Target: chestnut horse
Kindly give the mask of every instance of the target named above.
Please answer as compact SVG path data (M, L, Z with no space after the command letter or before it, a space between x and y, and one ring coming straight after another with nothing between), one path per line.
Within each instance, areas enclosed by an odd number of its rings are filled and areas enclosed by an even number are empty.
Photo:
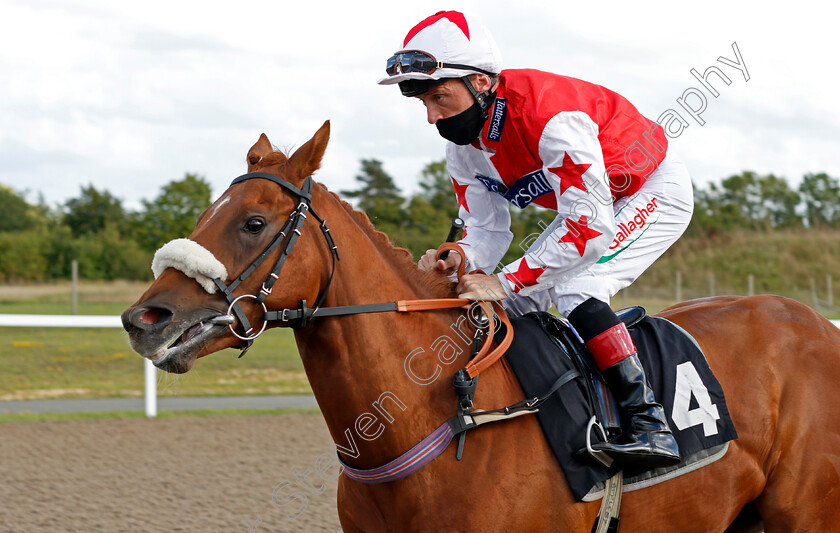
M623 532L691 532L754 531L764 527L766 532L829 531L840 525L840 407L833 395L840 381L840 330L808 307L778 296L708 298L679 304L660 314L690 332L702 347L725 392L739 436L720 461L649 488L625 493L620 511ZM387 312L316 318L294 332L305 370L334 442L353 453L342 456L349 466L363 470L380 467L407 451L454 414L456 400L450 376L467 363L469 349L436 353L432 341L452 332L463 308L407 313ZM468 432L463 460L456 462L454 446L410 476L384 484L362 484L341 475L338 491L338 511L344 531L590 532L600 504L575 502L534 416L528 415ZM445 277L418 271L406 250L394 248L369 220L320 184L315 184L310 205L328 224L340 257L334 268L330 240L322 238L317 217L308 217L264 305L269 309L297 308L300 301L315 302L323 295L322 308L415 299L455 297L452 285ZM166 268L134 305L122 314L132 347L167 372L187 372L198 358L242 343L219 318L228 315L229 301L218 291L212 293L177 268ZM251 179L233 185L201 215L190 237L224 265L229 283L263 252L300 202L295 193L267 179ZM279 153L263 134L247 155L247 169L275 175L298 189L319 166L329 138L329 122L290 157ZM475 399L478 408L493 409L523 400L523 392L504 358L481 374ZM236 295L257 295L282 251L280 246L237 287ZM239 302L248 321L260 329L264 309L248 296ZM290 324L275 321L267 327Z

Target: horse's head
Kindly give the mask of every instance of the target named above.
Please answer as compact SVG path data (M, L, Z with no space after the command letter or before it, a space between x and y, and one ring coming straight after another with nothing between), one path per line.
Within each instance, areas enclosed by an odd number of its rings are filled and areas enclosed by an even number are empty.
M152 268L157 278L136 303L123 312L122 320L133 349L163 370L178 373L188 372L197 358L230 347L242 347L253 333L264 326L263 309L256 297L264 298L268 308L296 308L300 299L315 302L329 272L330 251L313 217L306 218L307 206L302 207L301 196L312 183L306 180L320 165L329 137L329 121L311 139L289 157L274 150L264 133L247 154L247 172L263 174L236 181L214 203L201 214L189 239L178 239L165 245L156 253ZM283 262L279 277L273 277L272 272L292 240L294 251ZM261 295L265 280L274 287ZM299 232L307 236L294 242ZM247 324L254 324L254 331L247 331ZM326 268L311 268L316 264Z

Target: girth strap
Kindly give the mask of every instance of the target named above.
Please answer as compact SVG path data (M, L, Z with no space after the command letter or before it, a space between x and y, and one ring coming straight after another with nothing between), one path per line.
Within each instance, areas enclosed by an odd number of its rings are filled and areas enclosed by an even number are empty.
M617 533L619 528L619 514L621 499L623 488L623 471L619 471L605 481L604 494L598 516L592 528L592 533Z

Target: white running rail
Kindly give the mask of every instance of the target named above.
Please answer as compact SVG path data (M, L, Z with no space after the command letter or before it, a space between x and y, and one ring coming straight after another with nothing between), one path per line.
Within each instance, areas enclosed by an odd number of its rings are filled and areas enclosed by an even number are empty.
M76 327L99 328L122 328L122 323L119 316L98 315L49 315L27 314L0 314L0 327ZM145 415L150 418L157 416L157 370L149 359L145 359L144 363L145 383Z

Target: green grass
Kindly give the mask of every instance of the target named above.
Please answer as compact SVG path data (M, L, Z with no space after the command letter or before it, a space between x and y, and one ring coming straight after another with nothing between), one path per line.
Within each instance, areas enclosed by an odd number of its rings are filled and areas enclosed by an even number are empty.
M0 328L0 399L140 397L144 391L143 359L130 349L125 332L114 328ZM228 349L199 359L191 372L181 375L158 373L158 395L163 396L263 395L268 394L305 394L311 392L299 358L292 334L289 330L270 330L264 334L249 352L239 360L239 350Z
M143 359L130 349L125 331L116 328L13 328L0 328L0 400L64 398L96 398L141 397L144 390ZM184 375L158 374L158 392L160 396L203 396L301 394L311 393L291 330L277 328L264 333L244 357L238 360L239 351L231 349L212 354L197 361L193 370ZM0 286L0 314L70 314L69 283L43 286ZM84 315L119 315L145 289L145 284L118 282L109 284L85 282L80 289L78 313Z
M629 305L643 301L653 302L652 308L663 308L676 303L676 274L680 272L682 280L682 300L711 296L710 275L714 276L714 295L748 295L748 276L754 276L753 294L774 294L798 300L832 319L840 318L840 230L824 230L792 229L765 232L755 231L736 231L711 237L697 236L683 237L648 269L626 292L626 296L619 293L613 304L625 302ZM832 278L833 305L829 305L828 277Z
M122 419L130 419L145 418L145 414L141 411L104 411L102 412L49 413L18 413L0 414L0 423L9 422L58 421L91 420ZM189 410L159 410L156 418L174 418L220 416L279 416L296 413L309 414L320 414L320 410L315 408L286 408L282 409L221 409Z
M809 305L814 302L810 292L811 280L814 280L818 299L827 300L826 276L834 277L833 292L834 300L840 303L840 230L793 230L764 232L740 231L709 237L683 237L646 271L632 286L642 288L673 287L676 272L682 272L684 288L704 296L708 295L708 275L714 274L717 294L747 294L747 276L754 275L754 293L769 293L782 295L798 299Z

